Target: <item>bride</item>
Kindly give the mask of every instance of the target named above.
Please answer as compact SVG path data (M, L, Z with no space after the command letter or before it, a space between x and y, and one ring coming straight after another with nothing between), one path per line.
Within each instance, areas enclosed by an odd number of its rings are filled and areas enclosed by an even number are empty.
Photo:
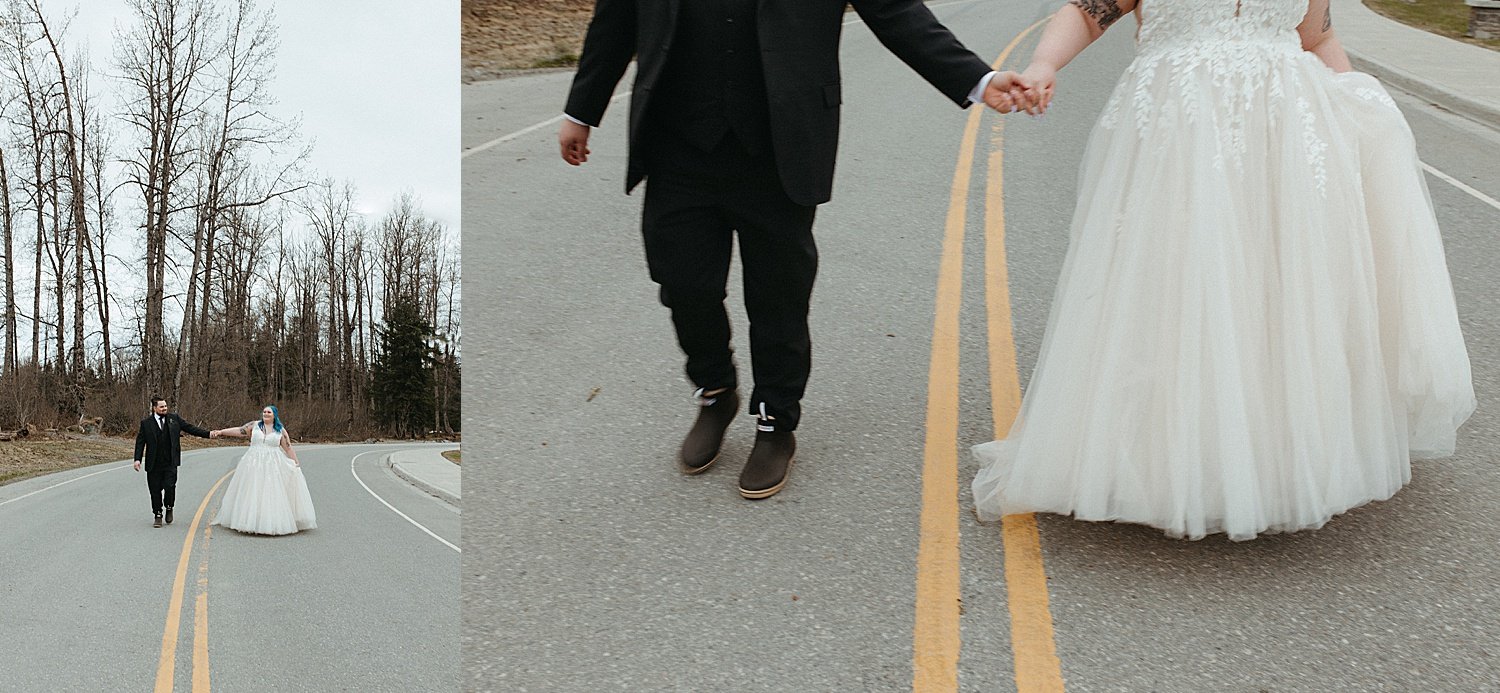
M216 436L251 437L249 449L241 458L225 492L218 512L213 522L242 532L271 535L282 535L316 527L316 520L311 498L295 452L275 406L267 406L261 411L261 421L247 423L240 427L223 429L213 432Z
M972 485L980 518L1035 511L1152 525L1175 537L1199 538L1217 532L1239 541L1267 532L1315 528L1350 508L1392 496L1410 479L1410 458L1451 455L1457 428L1475 408L1470 366L1460 329L1440 236L1409 127L1377 80L1352 71L1333 29L1327 0L1071 0L1051 21L1023 77L1030 90L991 101L997 110L1045 111L1059 70L1126 12L1140 9L1139 47L1092 132L1084 158L1069 245L1037 366L1009 436L974 448L983 466Z

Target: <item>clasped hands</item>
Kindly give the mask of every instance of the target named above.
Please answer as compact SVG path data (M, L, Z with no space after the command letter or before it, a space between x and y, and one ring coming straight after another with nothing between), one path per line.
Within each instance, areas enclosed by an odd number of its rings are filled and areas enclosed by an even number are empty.
M1005 114L1021 111L1033 115L1042 115L1050 104L1054 90L1056 71L1044 66L1034 64L1021 73L1006 70L997 73L984 90L983 99L987 105L998 112Z

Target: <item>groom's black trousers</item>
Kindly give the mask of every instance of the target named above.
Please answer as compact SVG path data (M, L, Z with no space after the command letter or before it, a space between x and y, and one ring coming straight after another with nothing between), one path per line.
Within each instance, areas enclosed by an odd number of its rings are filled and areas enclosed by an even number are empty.
M809 303L817 268L817 251L811 231L816 207L796 204L786 195L769 148L751 155L732 131L706 152L669 131L651 134L646 155L648 171L643 217L643 236L651 278L660 285L660 301L669 308L679 343L687 357L686 372L691 382L707 390L738 386L730 341L730 326L724 304L734 238L738 236L746 307L750 323L750 344L754 389L750 397L750 413L772 415L776 430L794 430L800 418L800 406L810 369Z
M150 491L153 513L162 513L163 507L175 507L175 488L177 481L177 466L168 462L163 462L146 471L149 491Z

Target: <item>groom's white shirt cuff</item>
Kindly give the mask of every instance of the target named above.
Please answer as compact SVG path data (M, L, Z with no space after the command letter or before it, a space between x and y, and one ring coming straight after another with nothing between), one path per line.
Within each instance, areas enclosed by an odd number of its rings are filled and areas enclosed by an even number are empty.
M969 105L977 103L983 104L983 96L985 91L992 80L998 75L998 71L991 71L981 78L977 85L970 93L968 97Z
M968 95L968 103L965 107L978 103L983 103L983 95L989 84L999 72L991 71L982 77L976 86ZM572 122L590 128L595 127L594 124L587 123L564 112L563 117Z

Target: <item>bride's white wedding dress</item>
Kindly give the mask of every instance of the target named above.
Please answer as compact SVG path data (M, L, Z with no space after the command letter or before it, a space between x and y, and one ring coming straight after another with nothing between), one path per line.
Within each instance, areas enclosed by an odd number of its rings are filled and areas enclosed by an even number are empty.
M1108 101L1086 149L1068 250L1038 361L1018 416L1006 439L974 448L983 466L972 485L977 509L983 520L1014 512L1040 511L1146 524L1189 539L1222 532L1234 539L1321 526L1334 515L1373 500L1388 499L1410 479L1410 457L1446 456L1454 450L1455 430L1475 408L1471 374L1436 221L1407 123L1379 82L1364 73L1337 74L1301 47L1296 29L1308 8L1304 0L1144 0L1138 53Z
M213 522L242 532L271 535L284 535L316 527L316 519L311 497L302 471L280 448L283 431L263 430L259 423L251 424L251 442L231 478Z

